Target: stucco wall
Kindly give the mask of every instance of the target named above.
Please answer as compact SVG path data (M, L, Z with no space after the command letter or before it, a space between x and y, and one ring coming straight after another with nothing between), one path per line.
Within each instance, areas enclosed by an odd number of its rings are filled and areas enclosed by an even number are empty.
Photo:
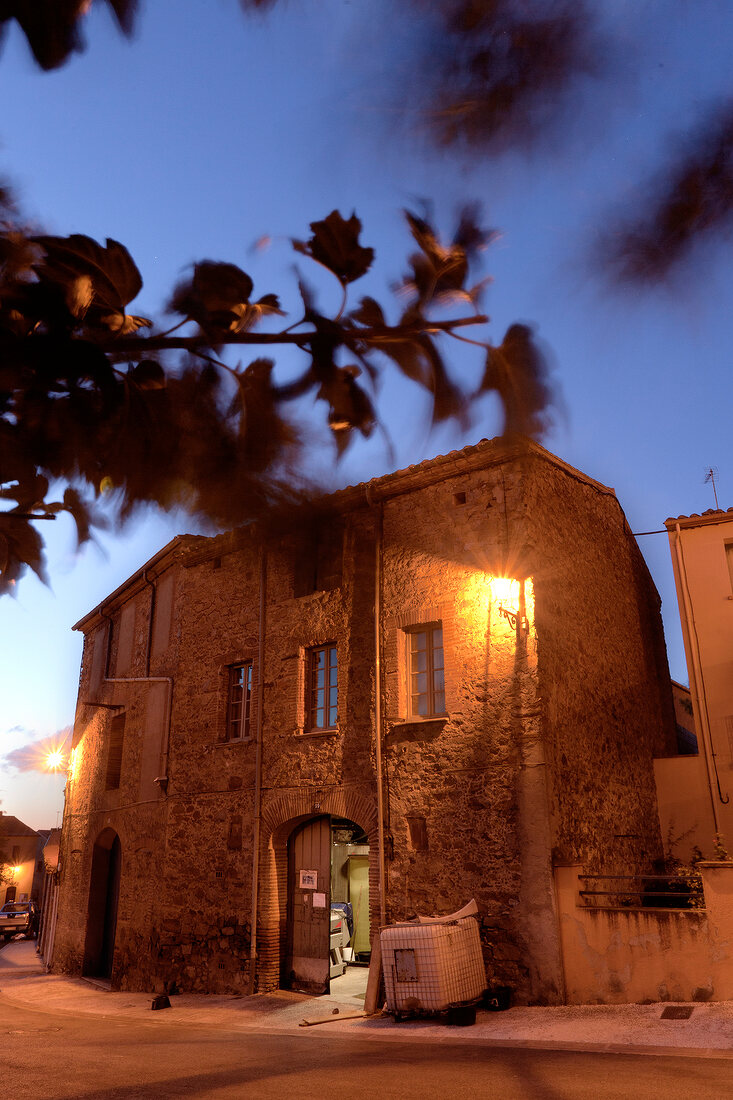
M556 875L567 999L570 1004L727 1000L733 997L733 864L701 864L706 908L699 910L582 908L578 903L578 867L557 868Z
M711 760L713 792L720 786L721 797L716 797L718 828L730 846L733 840L733 669L733 511L710 511L701 516L679 517L680 531L674 520L666 520L676 584L695 720L695 728L701 753L707 752ZM708 854L710 841L702 849Z
M708 855L712 854L715 831L711 802L710 786L703 755L685 755L654 760L661 831L667 854L673 858L687 864L699 852Z

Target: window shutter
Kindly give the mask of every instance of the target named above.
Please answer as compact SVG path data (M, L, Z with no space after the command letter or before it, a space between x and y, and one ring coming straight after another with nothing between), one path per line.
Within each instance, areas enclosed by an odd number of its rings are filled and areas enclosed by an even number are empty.
M106 790L118 789L120 785L123 747L125 723L125 713L112 717L110 729L109 745L106 776Z

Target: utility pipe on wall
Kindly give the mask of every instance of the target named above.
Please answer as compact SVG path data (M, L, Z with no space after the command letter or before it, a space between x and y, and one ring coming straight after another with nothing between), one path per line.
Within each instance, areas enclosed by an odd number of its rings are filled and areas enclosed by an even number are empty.
M259 618L257 697L257 720L255 726L255 764L253 826L252 887L252 899L250 929L250 968L249 989L251 995L255 993L258 916L258 895L259 855L261 824L262 748L264 689L264 667L265 645L267 560L265 547L263 542L260 555Z
M377 791L378 842L379 901L380 909L380 925L386 925L385 839L384 822L384 788L382 749L381 684L381 599L383 532L383 507L381 503L377 507L377 512L374 611L375 645L375 755Z
M154 631L154 622L156 607L157 588L154 582L148 579L147 570L143 570L143 581L150 587L151 591L150 605L148 619L148 634L146 655L145 672L147 677L150 673L152 644Z

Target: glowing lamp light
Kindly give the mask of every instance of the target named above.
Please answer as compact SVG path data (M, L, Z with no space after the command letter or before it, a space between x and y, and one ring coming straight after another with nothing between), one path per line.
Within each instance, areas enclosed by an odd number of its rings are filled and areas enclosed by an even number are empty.
M51 771L55 772L64 767L64 752L60 749L55 749L48 752L45 759L46 767Z
M498 604L497 610L499 615L505 618L512 627L516 628L518 623L521 630L525 630L527 626L526 615L520 612L520 582L516 579L504 577L492 577L490 583L492 602Z

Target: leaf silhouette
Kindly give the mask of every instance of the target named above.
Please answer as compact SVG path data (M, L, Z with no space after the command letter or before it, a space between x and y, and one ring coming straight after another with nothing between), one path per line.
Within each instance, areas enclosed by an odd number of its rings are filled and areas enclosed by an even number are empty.
M426 219L405 209L404 214L413 236L421 251L410 256L412 271L403 281L402 289L413 295L424 308L434 300L449 300L459 294L470 302L476 290L470 291L464 289L470 266L479 251L486 247L496 235L495 231L482 229L477 225L478 206L467 206L461 212L458 226L452 242L446 245L442 244L432 224Z
M427 385L433 394L433 424L455 417L463 427L467 427L467 399L449 377L446 367L434 341L427 335L418 339L430 369Z
M47 583L42 539L28 520L19 518L12 512L0 512L0 594L13 591L16 582L22 575L26 566L30 567L43 583Z
M387 326L382 308L376 300L370 296L366 296L361 298L359 305L356 309L352 310L349 316L353 320L366 327L380 327Z
M508 327L501 345L490 348L487 354L485 372L478 393L495 391L502 401L505 416L504 433L521 433L537 439L547 429L554 397L550 382L547 361L535 341L531 328L526 325L517 323Z
M106 526L104 518L97 512L91 509L90 505L82 499L79 493L73 487L69 487L64 491L63 500L63 510L69 513L74 520L76 526L77 540L77 548L92 538L92 525L98 528Z
M6 22L13 18L17 20L39 65L46 70L52 70L62 65L72 52L83 50L84 44L79 24L88 7L86 0L6 0L0 6L0 31ZM107 0L123 33L131 33L137 6L137 0Z
M152 389L163 389L166 385L166 375L159 363L149 360L143 360L136 365L133 369L132 374L133 379L138 388L145 390Z
M295 449L299 444L299 437L291 423L282 416L277 409L277 395L272 383L272 374L275 364L272 359L255 359L238 378L242 408L240 427L241 455L252 471L262 471L283 457L285 451Z
M407 378L429 388L430 366L426 358L424 349L416 339L408 339L401 335L399 327L393 327L387 325L380 305L372 297L364 297L357 308L349 316L351 320L367 328L384 328L384 334L373 340L372 349L377 350L395 363ZM411 309L402 318L402 324L412 323L416 316Z
M345 284L352 282L363 276L369 270L374 258L374 249L360 245L358 240L362 227L361 222L354 212L347 222L338 211L334 210L323 220L310 223L313 236L306 242L293 240L293 246L296 251L310 257L323 265L335 274L340 281Z
M694 244L702 239L729 232L733 221L733 100L713 109L687 140L685 148L675 150L671 160L648 187L649 192L640 215L625 225L613 225L603 244L602 261L607 263L609 255L616 277L636 284L662 279L689 254Z
M124 312L124 306L135 298L142 288L142 278L127 249L117 241L107 238L105 247L85 235L75 234L65 238L49 236L36 236L31 239L44 249L45 259L34 267L40 279L54 282L68 289L80 278L89 278L95 304L107 311Z
M564 121L570 93L582 76L600 69L604 51L598 31L598 22L585 0L569 4L562 0L526 0L521 5L511 0L435 0L431 5L435 28L417 61L421 89L425 95L432 132L438 144L482 152L529 145L542 133ZM416 84L416 74L405 68L409 80Z
M48 479L31 468L27 471L26 476L16 479L16 484L0 490L0 499L11 499L17 501L17 510L21 512L29 512L36 508L43 506L49 487Z
M204 331L215 330L238 332L250 306L249 300L253 289L252 279L235 264L205 260L194 264L192 278L180 282L176 287L168 307L171 311L196 321Z
M334 433L339 453L343 452L349 440L351 430L356 429L367 438L373 430L376 422L374 409L369 397L356 381L360 371L358 366L353 365L341 368L334 367L320 385L317 396L329 403L329 425Z

